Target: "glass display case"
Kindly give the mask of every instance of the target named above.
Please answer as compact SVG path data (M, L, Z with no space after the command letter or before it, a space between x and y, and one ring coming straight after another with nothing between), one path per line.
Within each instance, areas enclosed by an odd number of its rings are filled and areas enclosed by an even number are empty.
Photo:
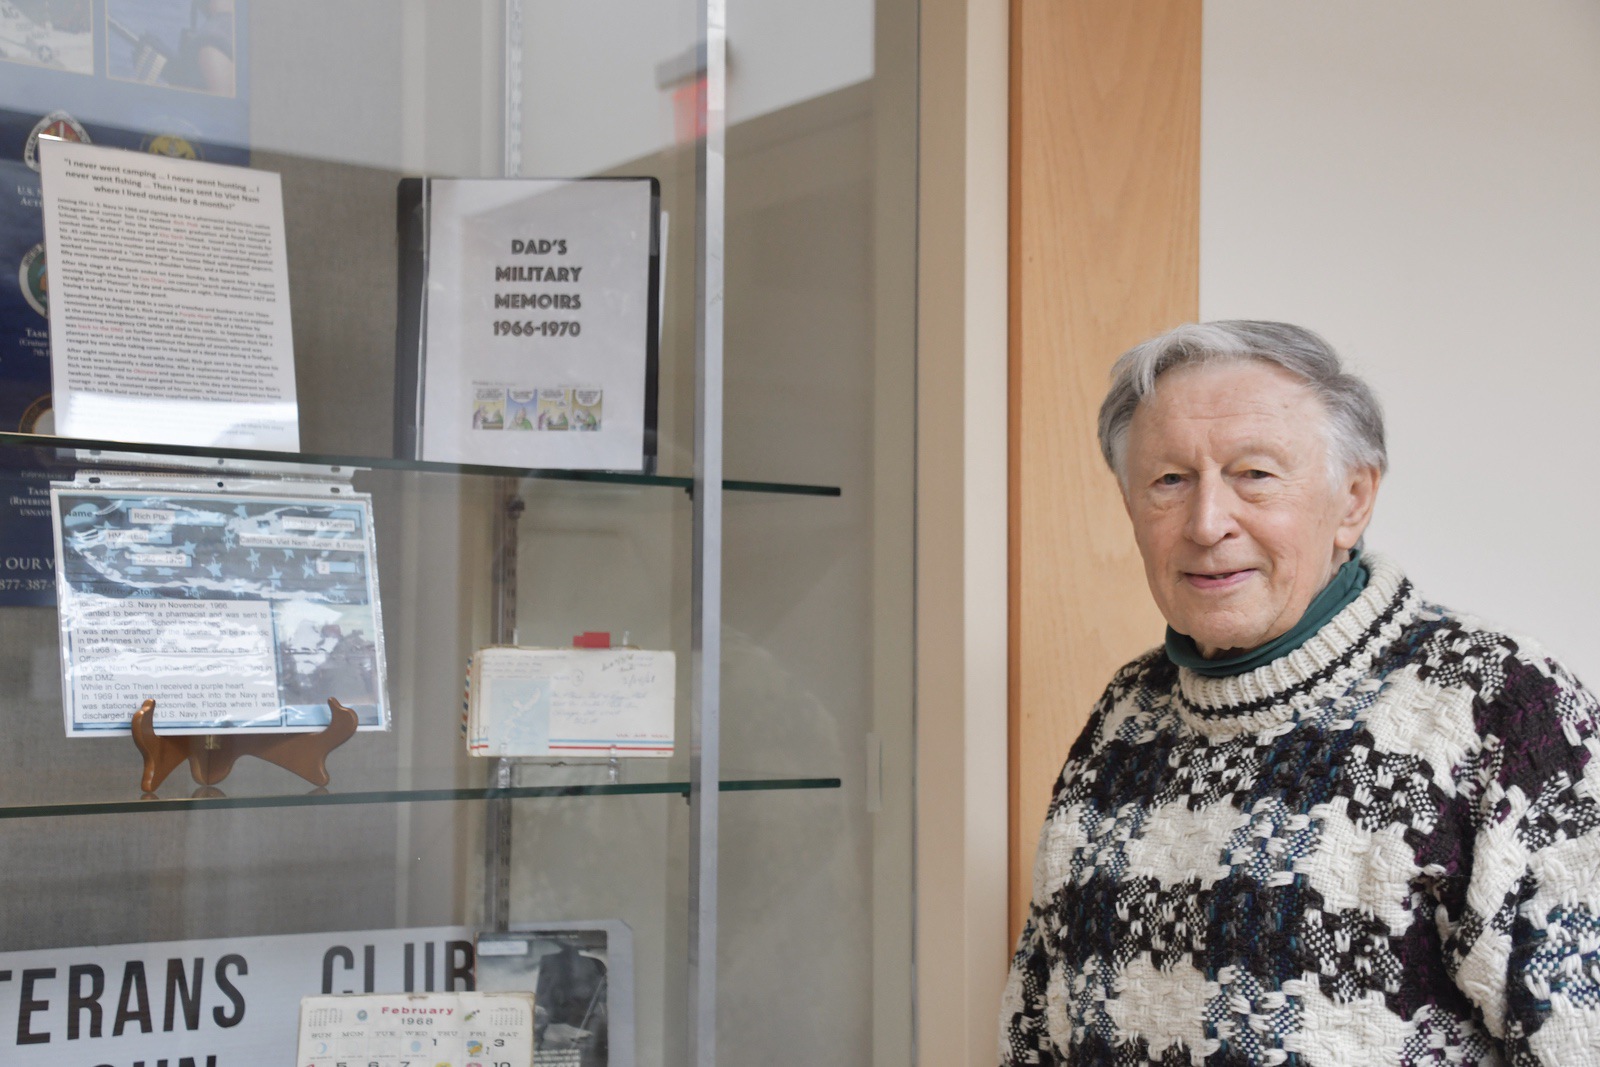
M0 706L8 740L0 760L0 1007L3 1063L278 1064L291 1057L300 995L470 988L474 934L577 923L627 930L627 1019L612 1019L609 1052L579 1042L564 1063L906 1063L912 1048L912 550L914 429L916 9L910 0L831 0L821 8L705 0L699 4L256 0L16 0L0 6L0 104L10 184L1 218L23 296L41 244L39 177L26 156L50 135L272 172L281 182L299 441L296 451L165 443L161 417L142 435L55 432L49 413L48 297L0 306L0 384L8 393L0 465L8 496L0 513ZM246 759L209 786L180 766L152 791L140 788L141 758L129 736L67 737L54 566L30 571L51 534L45 485L174 476L344 486L370 498L390 729L359 732L326 757L331 782L319 788L268 762ZM653 458L639 470L575 470L429 459L396 444L417 377L402 186L413 178L655 178L658 195ZM463 743L463 680L469 655L492 644L564 648L585 631L677 655L672 754L479 759Z

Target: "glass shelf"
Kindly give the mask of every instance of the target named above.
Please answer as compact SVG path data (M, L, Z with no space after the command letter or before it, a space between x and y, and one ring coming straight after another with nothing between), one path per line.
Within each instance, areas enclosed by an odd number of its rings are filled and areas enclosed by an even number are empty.
M0 820L49 818L80 815L145 814L213 810L309 807L450 801L475 801L630 795L689 795L690 783L680 769L669 775L631 775L639 780L545 783L508 786L460 786L356 788L361 782L341 782L337 777L330 789L288 793L226 795L225 782L219 787L195 786L181 765L161 788L168 796L137 796L137 767L130 769L126 792L68 801L0 801ZM721 793L838 789L840 778L743 775L722 779ZM596 776L605 777L603 765ZM193 795L179 795L189 789ZM101 782L102 792L110 793Z
M196 473L269 474L345 478L367 469L663 487L692 490L692 477L635 472L529 469L384 457L283 452L94 440L9 432L0 434L0 449L28 449L38 458L29 466L71 472L88 467L177 469ZM828 497L840 497L841 489L832 486L733 479L723 479L725 491ZM40 450L56 452L55 457L39 457Z

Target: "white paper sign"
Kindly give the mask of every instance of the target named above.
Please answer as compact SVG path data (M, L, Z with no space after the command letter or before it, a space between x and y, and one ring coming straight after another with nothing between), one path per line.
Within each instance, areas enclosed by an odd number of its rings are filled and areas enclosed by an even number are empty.
M653 182L646 180L484 180L435 180L429 183L425 352L422 379L421 454L424 459L537 468L639 470L644 463L650 330L652 229L655 202Z
M0 1062L9 1067L127 1067L140 1061L151 1067L278 1067L294 1062L301 997L329 993L461 991L472 989L474 960L471 931L458 927L425 928L185 941L0 953Z
M205 446L299 450L298 423L281 189L277 174L64 141L40 141L44 220L50 279L50 335L56 432L64 436Z

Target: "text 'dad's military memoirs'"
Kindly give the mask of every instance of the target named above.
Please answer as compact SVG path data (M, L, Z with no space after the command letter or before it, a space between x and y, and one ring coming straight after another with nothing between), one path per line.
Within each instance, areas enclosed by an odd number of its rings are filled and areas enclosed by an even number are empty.
M640 471L653 469L655 453L659 260L659 192L655 179L406 180L401 183L401 355L397 372L397 451L424 459L528 468Z

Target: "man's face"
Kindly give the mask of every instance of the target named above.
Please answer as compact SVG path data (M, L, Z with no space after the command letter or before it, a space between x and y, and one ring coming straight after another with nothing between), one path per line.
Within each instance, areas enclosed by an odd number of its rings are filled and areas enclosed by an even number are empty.
M1369 521L1379 473L1367 468L1333 481L1325 412L1307 387L1292 373L1259 361L1240 361L1180 368L1163 374L1133 415L1127 439L1125 500L1153 597L1171 627L1193 638L1204 655L1255 648L1289 631L1346 558Z

